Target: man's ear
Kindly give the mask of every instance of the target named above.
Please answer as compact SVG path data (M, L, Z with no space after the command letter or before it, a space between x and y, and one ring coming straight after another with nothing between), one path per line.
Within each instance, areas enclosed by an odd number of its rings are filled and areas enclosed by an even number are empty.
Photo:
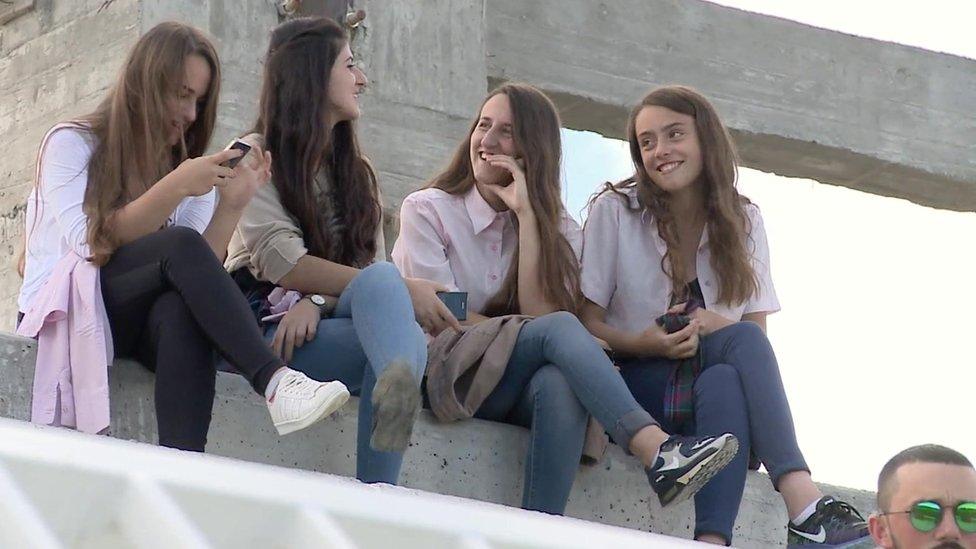
M876 544L880 547L888 549L892 548L894 544L892 540L888 526L888 520L874 512L868 519L868 525L869 531Z

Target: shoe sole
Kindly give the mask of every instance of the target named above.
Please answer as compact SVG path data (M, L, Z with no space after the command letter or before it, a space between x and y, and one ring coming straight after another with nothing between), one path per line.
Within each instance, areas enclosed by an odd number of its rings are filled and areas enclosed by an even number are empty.
M733 437L721 448L709 457L703 460L676 481L685 485L667 504L662 502L662 508L681 503L696 494L705 484L728 464L735 456L738 450L738 440ZM686 485L683 481L687 481Z
M326 387L326 389L334 392L320 407L314 410L308 415L302 418L279 424L274 424L278 433L283 436L308 427L314 424L337 411L348 401L350 394L344 385L338 382L330 382Z
M873 549L877 547L872 538L869 536L838 544L816 544L818 543L786 545L788 549L804 549L808 548L825 549Z
M371 401L373 408L373 419L370 446L375 450L383 452L403 452L408 446L413 427L420 408L420 394L416 379L408 366L402 362L394 362L378 378L373 390Z

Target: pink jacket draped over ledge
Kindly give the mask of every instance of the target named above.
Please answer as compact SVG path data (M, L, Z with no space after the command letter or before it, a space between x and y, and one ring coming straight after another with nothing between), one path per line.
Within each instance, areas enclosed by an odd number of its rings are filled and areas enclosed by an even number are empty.
M108 367L113 361L113 342L100 287L99 268L71 251L59 261L40 292L36 295L17 329L19 335L38 339L38 350L34 377L31 421L40 424L74 427L83 432L98 433L108 428L110 420L109 406Z

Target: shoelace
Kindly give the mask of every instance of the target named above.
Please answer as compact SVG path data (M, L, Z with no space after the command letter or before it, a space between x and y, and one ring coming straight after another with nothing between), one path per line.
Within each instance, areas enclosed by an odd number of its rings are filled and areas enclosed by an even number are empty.
M864 518L855 508L846 502L834 500L826 506L824 510L825 520L845 525L849 525L855 522L851 518L857 517L859 523L864 523Z
M298 376L290 377L282 386L281 384L275 394L285 394L289 396L310 397L318 386L310 379Z

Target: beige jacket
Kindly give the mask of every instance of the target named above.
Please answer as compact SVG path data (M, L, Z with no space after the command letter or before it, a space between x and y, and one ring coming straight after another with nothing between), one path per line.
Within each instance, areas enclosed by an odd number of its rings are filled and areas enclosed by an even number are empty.
M432 411L442 421L448 422L471 418L484 401L496 387L505 371L522 326L533 317L521 315L510 315L491 318L473 326L465 326L461 332L446 330L440 333L428 346L427 389ZM607 446L607 437L603 428L594 419L590 418L581 460L584 464L591 465L601 461Z
M224 264L229 273L246 266L256 279L276 284L297 265L299 259L308 253L298 220L282 206L278 192L273 184L268 183L261 186L245 209L229 242L227 258ZM386 261L386 256L382 217L376 233L377 250L374 261ZM261 135L251 134L241 139L252 144L263 145Z

